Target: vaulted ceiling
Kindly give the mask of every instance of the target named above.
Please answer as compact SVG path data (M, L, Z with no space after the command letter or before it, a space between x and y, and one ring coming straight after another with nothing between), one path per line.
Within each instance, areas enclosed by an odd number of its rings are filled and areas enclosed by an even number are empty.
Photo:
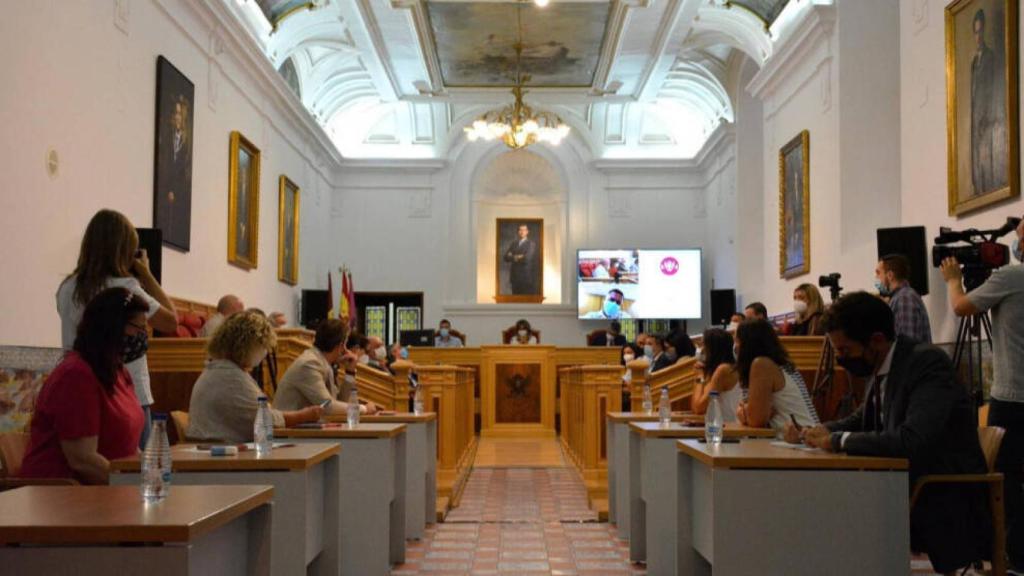
M561 115L593 158L693 158L721 125L733 121L741 66L748 60L760 67L773 53L773 30L765 20L776 18L788 0L553 0L545 9L528 2L500 0L232 0L232 9L307 109L320 122L345 157L442 158L465 141L462 128L486 111L509 103L518 65L513 45L520 39L523 47L518 63L521 73L528 74L526 102Z

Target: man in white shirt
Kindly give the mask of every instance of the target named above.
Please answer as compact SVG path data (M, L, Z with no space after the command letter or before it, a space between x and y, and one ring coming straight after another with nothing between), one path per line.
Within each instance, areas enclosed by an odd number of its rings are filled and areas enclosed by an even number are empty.
M463 347L464 344L460 338L451 334L451 325L450 321L446 319L442 319L439 324L439 328L437 334L434 339L434 347L443 348L456 348Z
M212 337L213 334L226 319L245 310L244 303L235 295L229 294L224 296L218 301L217 308L217 313L207 319L200 332L200 337Z

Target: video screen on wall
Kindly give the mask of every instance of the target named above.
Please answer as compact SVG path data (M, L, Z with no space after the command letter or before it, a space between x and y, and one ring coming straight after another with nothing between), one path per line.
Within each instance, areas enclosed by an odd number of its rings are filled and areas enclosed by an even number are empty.
M588 249L577 251L577 298L579 319L611 320L616 319L697 319L702 316L701 279L701 249L664 249L654 250L638 249L594 250Z

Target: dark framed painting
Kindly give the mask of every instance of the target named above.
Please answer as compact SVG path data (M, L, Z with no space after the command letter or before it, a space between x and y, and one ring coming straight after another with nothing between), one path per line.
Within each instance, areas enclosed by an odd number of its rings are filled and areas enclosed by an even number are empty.
M163 243L187 252L190 248L194 92L194 84L165 58L160 55L157 60L156 116L154 177L153 226L162 230Z
M543 220L526 218L498 218L496 222L497 235L496 272L496 301L500 303L542 303L543 297Z
M809 132L804 130L784 146L779 153L779 231L780 253L780 277L789 279L810 272L810 223Z
M247 139L238 132L233 130L230 138L229 159L228 262L245 269L256 269L258 262L259 185L260 173L260 151Z
M278 280L295 286L298 282L299 213L300 191L298 186L283 174L279 179L279 209Z
M956 0L945 9L947 97L948 211L950 215L962 215L1020 195L1018 125L1018 6L1016 0Z

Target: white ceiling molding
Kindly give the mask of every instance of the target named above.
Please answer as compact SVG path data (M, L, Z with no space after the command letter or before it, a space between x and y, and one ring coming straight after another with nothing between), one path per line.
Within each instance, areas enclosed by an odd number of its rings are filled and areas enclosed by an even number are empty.
M761 66L773 53L772 40L765 30L763 22L750 11L739 9L731 9L715 5L706 5L700 9L694 22L691 34L687 41L687 46L700 47L724 43L743 52Z
M836 6L828 4L809 4L798 15L791 32L776 48L775 54L769 58L761 69L746 88L756 97L764 100L774 94L783 80L792 79L791 75L797 68L807 64L808 59L813 59L816 66L806 67L814 71L827 59L831 59L831 49L829 43L836 21Z
M658 98L673 98L695 108L712 123L716 124L719 120L734 121L734 115L730 96L718 77L705 66L696 61L679 58L673 65L658 94Z
M667 70L668 65L662 61L678 23L682 20L686 29L681 36L686 36L702 0L668 0L666 8L654 37L648 60L633 93L637 100L650 99L660 83L660 78ZM658 73L659 68L663 69L662 74Z

